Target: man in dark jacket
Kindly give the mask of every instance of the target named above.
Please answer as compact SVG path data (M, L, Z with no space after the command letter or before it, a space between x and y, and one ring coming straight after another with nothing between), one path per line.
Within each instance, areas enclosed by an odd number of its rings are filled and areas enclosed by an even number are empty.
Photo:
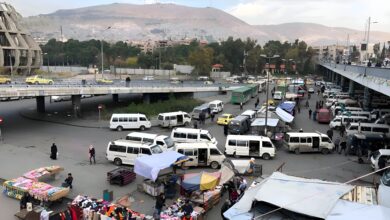
M162 210L163 206L165 206L165 196L162 192L156 199L155 210L154 218L156 219L160 219L160 214Z
M58 159L57 158L57 154L58 152L57 147L54 142L51 147L51 153L50 158L54 160Z
M222 216L223 220L227 220L228 219L224 217L223 213L227 211L231 206L231 201L230 203L229 199L227 199L221 208L221 218Z
M333 140L333 130L331 129L330 128L327 132L328 137L332 140Z
M92 144L91 146L90 144L89 151L89 156L90 164L92 164L92 160L93 158L93 163L96 164L95 155L95 149Z

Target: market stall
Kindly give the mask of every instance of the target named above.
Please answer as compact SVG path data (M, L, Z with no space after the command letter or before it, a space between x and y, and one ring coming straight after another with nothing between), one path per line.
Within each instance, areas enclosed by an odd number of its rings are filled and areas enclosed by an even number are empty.
M175 172L175 166L184 162L188 161L188 157L175 151L169 151L159 154L151 155L140 157L135 160L134 171L137 175L143 176L145 179L142 184L141 189L149 195L156 196L160 194L165 191L165 186L170 186L175 185L178 178Z
M64 169L58 166L51 166L49 167L45 167L33 170L26 173L21 177L6 181L3 184L3 192L8 196L20 200L27 191L34 199L41 201L50 201L48 202L56 201L66 196L69 192L69 188L59 187L55 187L43 182L39 182L40 179L50 176L52 176L58 173Z

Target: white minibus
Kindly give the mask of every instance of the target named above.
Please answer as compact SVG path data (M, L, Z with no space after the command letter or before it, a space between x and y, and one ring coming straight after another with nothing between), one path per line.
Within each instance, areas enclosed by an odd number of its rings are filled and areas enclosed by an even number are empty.
M228 135L226 141L225 148L225 152L227 155L231 155L238 158L238 157L242 156L261 157L266 160L268 160L275 157L276 153L275 147L271 141L268 137L259 136L245 135Z
M171 134L171 138L174 142L179 143L188 143L201 142L212 143L216 145L217 145L217 141L215 137L212 136L208 130L197 129L187 128L174 128Z
M189 114L185 112L179 111L178 112L160 113L158 116L158 121L160 126L163 127L168 127L183 126L181 125L188 126L191 122L191 118Z
M144 130L151 127L151 123L144 114L112 114L112 116L110 122L110 129L116 129L117 131L121 131L124 129L137 129Z
M216 113L221 112L223 111L224 105L222 101L218 100L215 100L209 103L209 107L211 111L212 112Z
M385 124L365 123L351 123L350 125L346 127L346 135L354 134L357 133L361 133L366 134L373 133L382 134L388 137L390 137L390 126Z
M201 143L178 143L175 147L175 151L189 157L191 159L184 163L181 167L192 167L205 166L209 166L214 169L218 169L226 158L224 154L220 152L216 145L211 143L205 143L199 142Z
M172 139L168 136L156 134L147 133L137 132L131 132L126 136L126 140L129 140L135 142L149 144L153 144L161 146L164 150L168 150L173 148L175 144L174 143Z
M115 165L119 166L123 164L134 165L136 158L142 156L162 153L163 149L158 145L148 144L144 144L131 141L127 140L118 140L109 142L107 147L106 154L106 160L113 161Z
M327 154L333 150L334 146L334 145L330 139L326 134L310 132L288 132L284 137L283 145L290 151L295 153L298 154L302 152L322 152L323 154Z
M340 128L343 124L345 127L348 123L361 122L368 122L369 120L367 117L363 116L351 116L341 115L337 115L337 116L333 118L333 120L329 123L329 127L333 129L333 128L336 129Z

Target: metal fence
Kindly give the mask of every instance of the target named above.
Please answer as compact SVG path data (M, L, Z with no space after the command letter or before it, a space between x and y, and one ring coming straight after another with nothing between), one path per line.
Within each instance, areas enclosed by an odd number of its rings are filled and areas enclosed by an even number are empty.
M338 64L321 62L320 65L321 65L328 68L333 69L343 70L347 72L352 72L361 74L365 74L367 76L371 76L381 78L388 80L390 79L390 68L382 68L372 67L358 66L352 65Z

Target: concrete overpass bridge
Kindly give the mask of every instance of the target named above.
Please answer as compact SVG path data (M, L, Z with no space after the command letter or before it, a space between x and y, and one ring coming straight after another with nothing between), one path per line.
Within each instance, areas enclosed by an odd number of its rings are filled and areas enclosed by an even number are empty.
M77 116L81 111L81 97L84 95L112 95L114 102L118 102L120 94L142 94L143 96L144 102L150 102L151 99L157 99L164 94L170 94L172 93L189 97L198 98L196 97L208 96L220 93L224 93L235 88L240 87L240 85L231 86L227 84L218 84L208 85L189 83L183 84L157 83L132 83L128 85L123 84L103 85L62 84L52 85L9 85L0 87L0 98L10 98L35 97L37 105L37 112L45 112L45 97L56 96L71 96L72 104L74 111Z
M323 73L326 78L330 81L335 83L339 85L343 88L348 88L348 92L351 94L355 94L355 90L358 85L363 86L364 93L363 106L366 109L370 109L371 105L371 100L374 93L379 93L388 96L390 95L390 68L380 68L349 65L319 62L319 71Z

